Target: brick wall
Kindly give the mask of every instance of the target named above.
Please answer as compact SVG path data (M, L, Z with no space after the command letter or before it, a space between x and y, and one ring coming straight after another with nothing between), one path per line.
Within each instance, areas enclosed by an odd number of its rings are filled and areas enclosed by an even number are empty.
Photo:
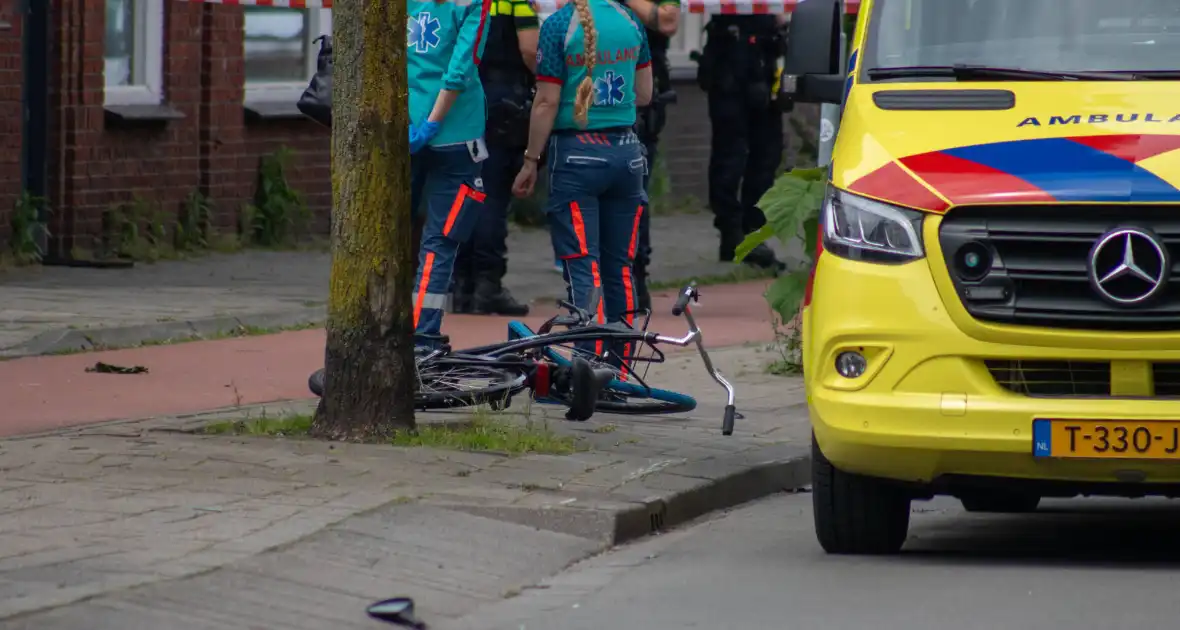
M163 86L165 103L184 115L179 120L140 122L112 122L104 114L103 44L105 15L102 2L87 0L54 0L55 20L51 101L55 114L51 127L50 196L54 214L50 228L59 254L100 249L104 212L140 197L170 223L181 211L187 197L198 190L215 204L214 225L224 231L236 229L242 206L253 200L259 159L286 144L296 155L289 181L304 192L325 227L330 198L328 132L310 121L292 120L247 122L243 106L244 68L242 45L242 7L164 0L164 35Z
M103 41L105 12L103 3L84 0L55 0L54 13L56 17L51 58L55 83L50 92L56 115L51 123L50 202L55 211L50 226L59 254L67 255L73 250L100 250L104 212L138 197L150 203L166 217L175 215L185 197L198 186L198 110L200 103L201 4L165 2L163 80L164 100L184 116L179 120L111 124L106 121L104 111Z
M285 148L291 151L293 159L287 180L302 193L317 219L315 225L319 232L326 232L328 213L331 203L330 164L330 132L316 123L306 120L246 120L242 104L244 95L245 65L242 49L243 13L239 7L208 5L206 9L207 29L204 84L207 93L203 100L206 111L202 124L202 142L204 149L202 169L205 179L202 190L216 205L215 222L219 230L232 230L238 225L241 208L253 200L259 163L262 158Z
M214 203L214 225L223 232L237 229L242 206L254 200L259 160L285 146L294 154L288 180L303 194L316 216L315 231L326 233L331 200L329 131L308 120L248 119L243 108L245 68L242 41L244 19L241 7L163 0L165 11L164 91L166 103L183 114L182 120L114 125L104 117L103 43L105 14L101 0L52 0L55 19L51 62L50 203L54 211L50 227L57 254L100 248L104 212L139 197L155 207L166 221L176 217L188 195L198 190ZM677 82L679 103L671 108L662 148L674 195L707 200L707 175L710 131L706 98L693 81ZM0 140L10 147L20 144L20 34L16 23L12 30L0 30ZM20 190L19 152L0 153L0 240L7 228L7 214ZM786 128L789 167L800 142L789 123ZM812 114L801 114L810 126Z
M10 215L13 206L20 194L23 186L21 179L21 152L15 149L21 146L22 124L22 93L23 81L22 58L21 16L11 2L0 6L0 147L5 147L0 153L0 247L5 247L9 237Z
M288 181L301 192L315 216L314 230L326 235L329 225L328 220L331 203L331 165L330 132L316 123L306 120L253 121L247 125L241 154L250 166L251 180L247 195L242 201L249 201L254 193L254 174L260 159L273 153L285 146L292 154L291 168L287 173Z

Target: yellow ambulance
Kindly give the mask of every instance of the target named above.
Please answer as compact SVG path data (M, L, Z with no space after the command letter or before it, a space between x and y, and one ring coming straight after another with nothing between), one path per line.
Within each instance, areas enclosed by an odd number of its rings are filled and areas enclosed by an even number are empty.
M864 0L847 56L840 56L841 6L834 0L801 0L794 11L781 93L800 102L842 104L816 258L803 315L804 367L813 432L813 483L817 537L829 553L897 553L907 537L911 501L949 494L971 511L1020 512L1035 510L1043 497L1180 495L1180 90L1180 2L1170 0Z

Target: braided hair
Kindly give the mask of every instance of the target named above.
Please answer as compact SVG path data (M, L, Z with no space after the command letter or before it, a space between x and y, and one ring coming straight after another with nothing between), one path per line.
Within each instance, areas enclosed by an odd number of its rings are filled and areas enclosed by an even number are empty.
M595 68L597 53L597 39L598 35L588 0L573 0L578 18L583 30L583 40L586 75L577 88L574 106L574 119L580 127L585 128L588 123L588 112L593 103L594 87L593 73Z

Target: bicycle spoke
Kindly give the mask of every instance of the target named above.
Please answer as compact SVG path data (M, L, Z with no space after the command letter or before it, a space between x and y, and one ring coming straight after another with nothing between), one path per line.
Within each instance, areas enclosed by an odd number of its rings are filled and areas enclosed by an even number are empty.
M430 365L419 371L419 392L441 394L462 392L481 391L499 382L501 378L498 372L475 366L448 366Z

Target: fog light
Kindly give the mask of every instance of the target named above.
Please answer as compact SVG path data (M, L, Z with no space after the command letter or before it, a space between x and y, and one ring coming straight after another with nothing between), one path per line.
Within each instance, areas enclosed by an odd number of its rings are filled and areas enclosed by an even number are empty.
M853 379L858 378L864 374L867 368L867 360L860 352L850 351L838 354L835 361L836 370L843 378Z
M990 272L993 262L993 258L991 250L983 244L976 242L970 242L963 245L956 253L954 257L954 265L960 278L969 282L974 282L983 279Z

